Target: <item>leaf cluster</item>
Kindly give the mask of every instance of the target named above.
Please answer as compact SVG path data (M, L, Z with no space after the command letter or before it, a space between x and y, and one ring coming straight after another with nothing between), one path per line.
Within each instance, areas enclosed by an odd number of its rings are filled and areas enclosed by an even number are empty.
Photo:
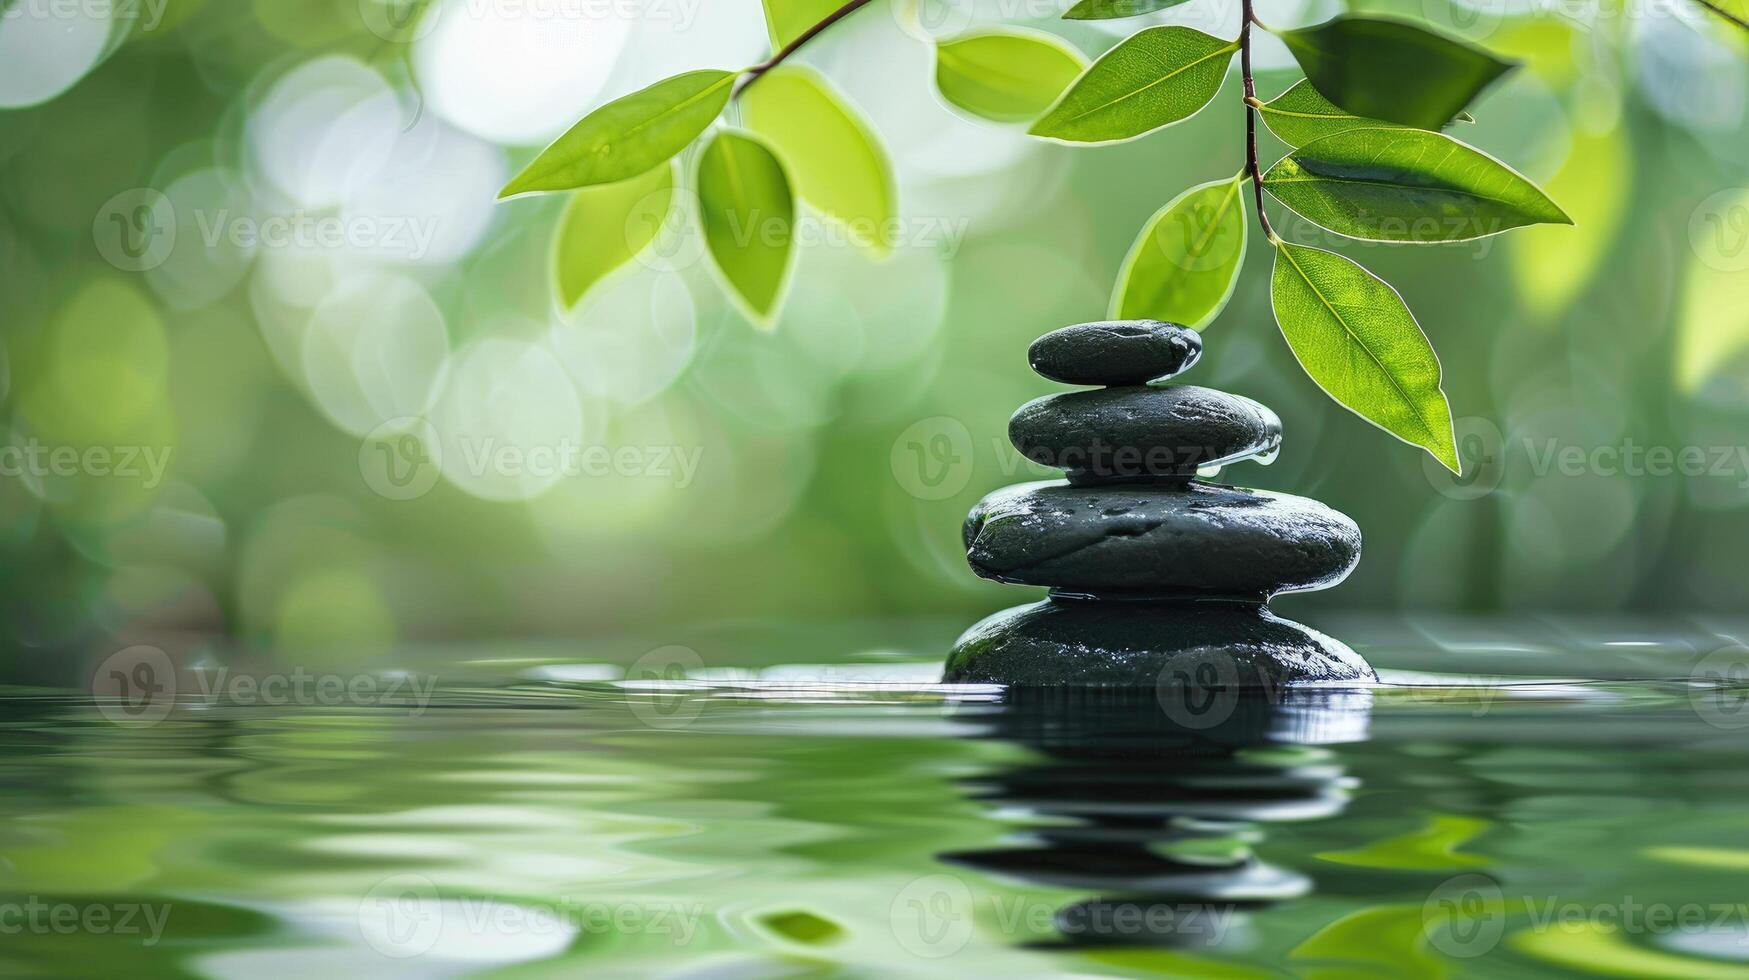
M1075 146L1134 140L1190 117L1216 100L1236 55L1243 55L1246 109L1290 150L1270 166L1260 166L1253 134L1235 176L1192 187L1168 201L1141 229L1121 268L1110 305L1113 316L1176 321L1202 329L1215 320L1236 288L1248 245L1247 196L1275 253L1270 297L1280 331L1308 375L1337 402L1458 471L1451 413L1432 346L1398 292L1341 254L1280 240L1261 209L1265 193L1308 221L1348 239L1418 245L1463 241L1529 225L1572 223L1546 193L1514 169L1445 132L1482 93L1515 65L1468 43L1401 20L1349 15L1279 34L1305 75L1269 102L1252 96L1248 49L1254 21L1247 3L1241 37L1230 41L1179 25L1139 29L1093 61L1049 34L1014 28L983 29L937 42L935 80L940 95L955 108L991 122L1025 125L1032 136ZM540 191L573 191L555 243L555 282L567 306L673 226L692 186L695 218L716 269L757 321L767 324L779 307L792 257L799 200L832 219L874 230L865 243L877 256L888 252L898 206L890 159L856 107L817 72L778 64L818 30L868 0L837 7L822 0L764 0L775 57L742 71L700 70L674 76L595 109L546 149L504 188L502 197ZM1080 21L1133 17L1190 0L1080 0L1063 16ZM709 130L737 97L745 128L717 127L705 140L688 181L674 160Z

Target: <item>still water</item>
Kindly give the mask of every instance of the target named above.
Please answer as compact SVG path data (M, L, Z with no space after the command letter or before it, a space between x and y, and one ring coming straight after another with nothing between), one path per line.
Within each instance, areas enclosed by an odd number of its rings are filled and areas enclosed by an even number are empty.
M196 687L180 673L173 711L132 716L86 691L38 686L0 690L0 975L232 977L1030 975L1263 977L1452 976L1749 977L1749 712L1743 622L1518 619L1482 622L1360 618L1322 622L1382 668L1379 687L1200 697L1031 696L933 683L940 664L912 630L867 623L823 637L753 628L630 656L584 648L454 650L418 661L434 684L320 689L272 680L287 668L213 656Z

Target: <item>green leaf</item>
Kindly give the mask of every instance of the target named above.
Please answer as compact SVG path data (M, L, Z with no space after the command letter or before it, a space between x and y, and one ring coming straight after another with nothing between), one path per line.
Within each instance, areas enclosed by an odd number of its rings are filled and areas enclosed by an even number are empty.
M815 24L823 20L840 6L842 0L763 0L769 36L774 50L783 48Z
M1307 80L1302 79L1274 99L1262 104L1258 110L1269 130L1278 138L1292 147L1298 147L1323 137L1358 128L1399 128L1396 124L1346 113L1323 97Z
M1129 37L1093 63L1030 132L1034 135L1075 142L1105 142L1136 137L1190 116L1212 100L1220 88L1233 53L1239 49L1237 41L1226 41L1186 27L1150 27Z
M1086 67L1086 57L1060 40L1044 33L1009 28L978 32L939 43L936 50L936 84L947 101L972 114L998 122L1021 122L1033 120L1051 106Z
M1271 167L1264 175L1264 188L1301 216L1340 234L1364 240L1419 243L1466 241L1533 224L1571 224L1569 217L1530 180L1486 154L1442 134L1412 129L1357 129L1312 141Z
M760 321L765 321L776 307L788 270L794 229L794 201L787 175L776 155L761 142L747 134L727 131L717 134L701 156L697 180L701 223L711 256L736 295L743 299Z
M882 256L891 252L893 220L897 213L896 192L890 160L858 112L817 73L810 69L783 67L766 74L743 94L742 105L747 125L762 136L778 153L795 182L798 193L826 214L850 226L855 240Z
M1189 0L1081 0L1062 15L1065 20L1098 20L1126 18L1158 11L1182 4Z
M677 155L719 115L730 96L736 73L717 70L699 70L673 76L595 109L543 151L524 170L500 191L499 199L532 191L562 190L621 181L646 172Z
M1279 241L1272 281L1272 306L1282 333L1307 374L1338 403L1408 443L1422 447L1453 472L1461 474L1449 405L1440 387L1441 368L1431 346L1396 290L1357 264L1335 253Z
M575 306L588 290L640 252L656 238L672 205L676 165L670 162L626 181L582 189L574 193L560 219L553 242L553 279L563 308Z
M1152 318L1185 324L1200 330L1217 316L1235 289L1246 246L1247 230L1243 201L1245 181L1242 177L1194 186L1171 201L1151 218L1126 257L1114 293L1111 315L1118 319Z
M1349 113L1422 129L1438 130L1451 121L1487 86L1515 65L1481 49L1401 21L1341 15L1315 27L1279 32L1281 37L1320 94Z

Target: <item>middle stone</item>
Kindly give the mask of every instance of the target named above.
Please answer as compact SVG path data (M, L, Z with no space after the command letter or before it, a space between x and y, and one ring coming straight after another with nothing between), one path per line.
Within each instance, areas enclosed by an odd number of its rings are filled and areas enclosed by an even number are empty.
M1277 452L1281 439L1281 423L1273 411L1251 399L1198 386L1178 385L1166 387L1129 386L1054 394L1026 403L1011 417L1008 429L1011 442L1022 455L1036 463L1065 470L1071 483L1082 484L1159 479L1189 479L1199 468Z
M995 491L974 507L963 528L969 563L978 575L1006 583L1052 586L1065 593L1105 596L1197 596L1261 601L1278 592L1324 588L1341 580L1356 566L1361 550L1360 530L1348 517L1316 501L1291 495L1189 481L1177 485L1087 487L1055 482L1022 484Z

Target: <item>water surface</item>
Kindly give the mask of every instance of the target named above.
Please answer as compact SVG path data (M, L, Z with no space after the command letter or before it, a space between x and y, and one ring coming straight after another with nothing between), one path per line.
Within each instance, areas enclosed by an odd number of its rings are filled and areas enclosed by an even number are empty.
M1749 976L1749 714L1740 622L1615 620L1429 621L1360 618L1320 622L1383 668L1378 688L1200 698L1036 696L934 684L939 659L905 628L866 623L822 641L803 631L745 631L717 657L709 636L638 659L590 647L451 650L404 665L438 680L419 692L273 704L232 682L276 669L210 655L230 678L203 690L182 682L167 716L131 718L76 687L6 689L0 774L0 974L244 977L1006 975L1347 976Z

